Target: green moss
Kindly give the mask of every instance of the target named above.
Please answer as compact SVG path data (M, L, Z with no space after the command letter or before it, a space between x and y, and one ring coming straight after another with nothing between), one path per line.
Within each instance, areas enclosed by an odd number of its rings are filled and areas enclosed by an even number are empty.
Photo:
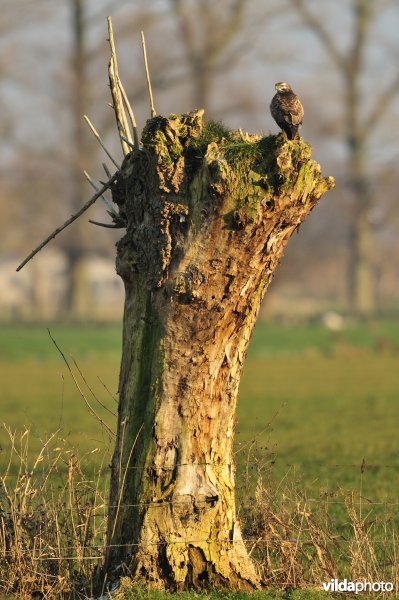
M241 190L236 189L239 198L252 196L250 212L254 212L260 194L253 193L253 185L257 186L270 195L288 190L295 182L300 196L300 186L306 186L308 178L312 176L309 163L311 148L300 138L290 142L283 133L262 138L231 130L221 122L211 120L198 128L199 134L187 137L188 146L184 148L188 124L192 117L188 115L171 115L160 124L165 129L152 130L152 145L157 146L157 152L163 164L168 165L176 162L183 152L186 160L186 172L193 177L212 143L216 143L219 151L217 161L221 165L224 160L226 165L236 172L235 182L240 185ZM248 190L251 184L252 190Z
M221 146L225 153L225 158L234 173L230 185L230 195L232 202L229 208L234 211L232 215L235 221L243 224L256 218L260 201L274 192L273 179L270 175L273 171L273 166L275 155L275 136L270 136L266 138L236 141Z
M163 163L167 164L171 164L177 160L182 153L183 149L178 137L174 135L173 140L171 137L168 139L165 134L162 130L158 130L154 136L154 144L157 148L157 153L161 158Z
M301 138L291 141L287 140L284 134L280 134L274 138L275 146L268 158L272 161L269 165L269 169L268 182L270 186L269 190L271 194L279 195L288 192L293 200L300 197L308 184L313 184L316 163L311 158L312 148Z
M210 121L205 124L199 137L191 140L189 150L194 151L198 158L203 158L209 145L213 142L217 143L228 164L235 167L242 162L246 164L251 164L262 159L264 152L270 152L271 145L270 141L274 139L274 135L260 140L255 137L245 139L240 132L230 130L221 122Z
M221 122L217 122L212 120L205 123L199 136L190 140L190 144L189 149L195 152L195 155L202 158L205 154L207 148L210 143L215 142L219 143L223 139L229 139L232 132Z
M315 165L314 161L309 160L302 165L298 174L297 179L294 185L292 192L292 197L296 199L303 195L303 193L310 184L311 186L314 181L314 169Z
M224 197L223 212L228 226L237 229L244 228L247 222L255 220L258 213L260 201L286 194L290 196L294 202L298 199L307 197L306 189L313 186L317 164L311 160L311 148L300 138L290 141L283 133L262 138L257 135L251 135L228 129L222 122L210 121L202 124L202 113L197 115L190 113L186 115L170 115L168 119L160 118L149 127L147 137L152 134L151 144L156 148L158 163L168 168L164 170L170 175L168 167L175 165L180 157L184 158L184 173L192 187L191 219L198 225L202 219L202 193L203 177L197 180L196 175L201 173L201 166L205 157L208 163L211 195L215 200Z
M205 124L200 136L196 139L191 140L188 150L188 158L197 159L198 166L207 153L213 165L213 173L218 173L217 177L220 181L220 185L228 185L228 191L225 195L227 202L224 207L226 223L229 227L238 228L244 227L246 222L255 218L257 213L260 199L272 192L271 187L267 174L272 168L273 157L275 156L275 136L263 137L245 135L238 131L230 131L221 123L211 121ZM216 144L214 155L214 159L210 158L209 151L210 144Z
M140 456L140 463L135 463L135 467L144 467L144 462L151 453L150 447L154 443L152 436L148 434L152 426L152 422L158 399L159 374L162 373L163 366L162 325L158 314L153 305L150 292L143 281L138 287L138 293L135 298L135 308L134 317L129 323L125 322L125 340L124 356L127 349L126 358L128 362L127 369L130 370L128 387L124 391L125 397L129 398L129 417L126 428L125 440L134 440L142 426L142 432L137 439L135 452L131 456L131 442L126 443L123 448L123 464L128 465L129 457L134 461ZM134 468L125 485L127 494L135 498L136 490L141 486L141 469Z
M251 167L262 159L262 153L260 145L258 141L254 142L247 142L243 140L242 142L234 142L224 145L225 155L227 162L234 168L243 166L245 168Z

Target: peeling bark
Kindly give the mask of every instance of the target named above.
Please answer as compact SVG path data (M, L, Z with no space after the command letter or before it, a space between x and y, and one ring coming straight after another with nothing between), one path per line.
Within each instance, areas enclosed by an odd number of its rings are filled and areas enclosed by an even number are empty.
M233 447L236 402L242 369L259 306L290 237L334 181L321 175L320 167L311 157L311 148L301 139L289 142L283 134L262 138L225 131L220 125L202 123L202 112L153 118L148 122L142 137L143 148L127 155L113 189L113 197L127 221L127 234L118 242L117 267L126 289L117 440L112 465L106 568L109 578L122 563L122 571L155 587L175 590L208 585L241 589L258 587L259 580L241 537L241 527L235 511L235 475Z

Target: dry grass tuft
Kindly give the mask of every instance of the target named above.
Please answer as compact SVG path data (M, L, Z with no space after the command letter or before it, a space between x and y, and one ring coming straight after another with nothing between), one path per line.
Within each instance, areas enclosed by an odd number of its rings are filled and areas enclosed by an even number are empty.
M349 581L390 582L398 589L399 577L397 510L392 513L390 504L372 505L357 492L346 493L322 494L317 498L309 498L297 488L297 483L276 482L269 479L266 486L259 476L255 495L256 501L248 501L242 508L245 531L245 538L253 540L249 548L265 585L278 589L313 588L321 589L322 583L336 578L342 580L346 577Z
M91 585L94 575L101 564L105 541L108 479L102 464L93 468L93 460L87 460L97 449L81 458L54 434L48 438L37 455L32 459L29 449L29 430L18 436L8 429L11 450L4 472L0 478L0 593L31 599L33 592L40 592L44 598L86 598L92 594ZM242 494L241 513L248 550L255 561L261 577L268 589L321 588L322 583L334 579L355 581L365 579L370 582L392 582L397 590L399 583L398 526L397 505L375 504L361 496L361 488L355 493L325 493L316 498L307 497L298 481L288 476L276 482L271 470L259 476L254 497L249 493ZM93 476L87 477L89 463Z
M90 582L93 570L100 561L102 547L104 542L106 501L103 486L102 467L92 468L93 477L87 478L82 467L85 457L79 458L75 452L61 445L55 433L49 437L36 457L32 460L29 451L29 430L18 436L7 428L11 449L7 465L0 479L0 593L15 594L23 598L31 598L34 592L41 592L45 598L64 597L82 597Z

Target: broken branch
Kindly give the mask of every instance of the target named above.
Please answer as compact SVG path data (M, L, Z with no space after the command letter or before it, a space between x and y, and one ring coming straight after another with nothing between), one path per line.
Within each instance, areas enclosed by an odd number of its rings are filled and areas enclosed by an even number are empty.
M49 235L37 248L33 250L17 268L16 271L20 271L35 255L62 231L83 214L106 190L110 188L110 187L117 177L117 173L116 172L112 178L104 184L102 188L83 205L81 209L71 216L64 224L60 226Z
M128 140L132 142L132 138L124 107L121 89L121 84L118 71L116 52L111 17L107 17L108 24L109 40L111 56L108 67L108 71L111 93L113 101L113 107L119 133L123 133ZM130 148L126 142L120 137L123 152L125 156L130 152Z
M112 177L110 170L109 170L107 165L105 164L107 163L102 163L103 168L106 174L109 179Z
M120 169L120 165L118 165L118 164L112 156L106 147L99 134L90 120L87 116L88 115L84 115L84 118L91 130L103 149L118 170Z
M94 190L97 192L99 191L99 188L94 182L90 176L87 172L88 171L83 171L84 174L87 180ZM111 203L108 199L104 194L103 195L102 193L101 198L104 202L109 210L114 211L114 209Z
M128 112L131 123L132 124L134 145L125 138L121 136L123 140L129 144L133 148L139 149L139 140L138 136L137 125L132 107L130 103L122 83L119 78L118 82L121 94Z
M114 223L103 223L99 222L89 219L89 223L105 228L120 229L125 228L125 225Z
M119 134L121 135L121 139L124 140L133 150L135 147L135 145L128 140L123 134Z
M147 83L148 90L150 103L151 117L155 117L156 113L154 105L152 91L148 65L146 49L144 33L145 32L141 31L141 35L143 52L145 66Z

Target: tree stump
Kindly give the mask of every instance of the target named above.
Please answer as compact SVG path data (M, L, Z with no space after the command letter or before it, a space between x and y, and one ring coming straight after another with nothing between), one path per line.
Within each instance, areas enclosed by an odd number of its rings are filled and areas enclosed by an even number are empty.
M218 123L203 124L203 110L183 115L157 116L148 121L142 136L142 147L127 155L111 191L127 226L126 234L117 244L117 270L124 282L126 293L123 330L123 352L120 375L117 439L112 465L107 547L105 569L108 575L126 573L156 588L175 590L210 586L242 589L259 587L258 575L244 545L235 507L235 474L233 447L236 404L241 373L260 304L288 241L325 192L333 187L334 179L322 177L319 165L311 158L311 148L300 138L289 142L284 134L264 137L229 131Z

